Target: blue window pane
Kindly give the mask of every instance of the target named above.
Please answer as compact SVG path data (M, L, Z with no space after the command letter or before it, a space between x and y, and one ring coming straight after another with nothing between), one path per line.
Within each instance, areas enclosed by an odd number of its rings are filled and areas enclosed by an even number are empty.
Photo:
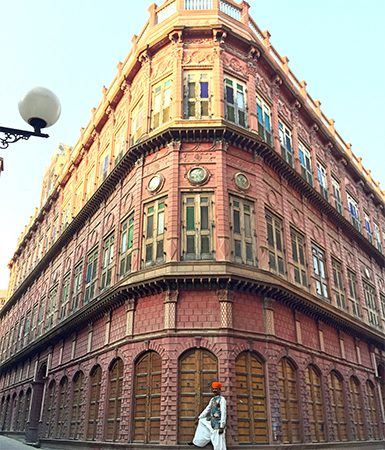
M208 82L200 82L200 98L208 98Z
M271 129L270 123L270 119L269 115L265 113L265 126L266 130L270 131Z
M244 97L243 93L238 91L237 94L237 104L240 109L244 109L245 102L244 101Z
M299 156L300 162L302 166L305 166L305 161L304 154L302 150L299 150Z
M234 92L232 87L228 86L226 86L226 99L228 103L233 104L234 104Z
M257 110L258 122L262 124L263 124L263 114L262 109L260 105L257 105Z

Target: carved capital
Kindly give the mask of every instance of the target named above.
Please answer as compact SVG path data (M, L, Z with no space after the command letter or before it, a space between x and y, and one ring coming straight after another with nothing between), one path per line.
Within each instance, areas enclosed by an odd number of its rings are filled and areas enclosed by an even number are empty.
M165 292L164 303L176 303L178 299L179 291L177 290L170 290L169 288L169 290Z
M171 43L175 45L177 44L181 44L183 43L182 38L183 34L182 30L173 30L168 36Z
M274 97L278 96L282 82L282 78L278 75L276 75L273 80L271 88L273 97Z
M220 302L233 302L233 292L227 289L219 289L217 290L217 294L219 301Z
M136 299L134 298L130 298L125 301L126 311L131 311L135 310L136 306Z
M147 51L148 50L144 50L138 57L138 60L141 64L143 66L150 63L151 59Z
M224 44L227 37L227 33L224 30L220 29L213 29L213 38L214 42L220 44Z

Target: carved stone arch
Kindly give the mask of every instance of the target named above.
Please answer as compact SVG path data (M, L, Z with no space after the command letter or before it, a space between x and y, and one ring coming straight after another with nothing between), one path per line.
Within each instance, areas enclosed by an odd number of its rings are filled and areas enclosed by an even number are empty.
M162 362L167 360L167 355L164 347L157 342L152 340L148 340L150 341L143 342L132 355L132 358L133 364L137 364L136 363L141 356L143 354L147 352L148 351L153 351L159 354L162 359Z
M203 349L207 350L212 353L218 358L218 356L216 352L217 351L217 347L209 341L208 341L199 337L197 338L192 338L184 342L183 343L176 353L176 357L178 361L182 355L186 352L190 350L195 348L198 349Z
M285 359L290 362L295 369L295 370L299 371L300 369L300 367L298 363L295 358L288 353L283 354L281 353L277 359L277 363L280 363L282 359Z

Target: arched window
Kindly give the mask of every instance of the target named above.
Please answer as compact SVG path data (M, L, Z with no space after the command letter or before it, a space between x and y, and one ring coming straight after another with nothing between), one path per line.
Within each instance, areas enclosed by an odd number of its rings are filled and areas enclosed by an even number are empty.
M23 417L25 412L24 401L24 391L20 391L18 398L16 419L15 428L14 426L15 431L21 431L24 424L24 417Z
M123 361L118 358L112 365L109 371L108 397L107 416L106 439L113 442L114 441L118 440L119 436L121 416L122 391L123 381Z
M352 376L350 379L350 385L351 405L352 411L353 429L354 435L356 440L365 440L364 425L364 420L362 406L362 401L360 389L360 382L356 377Z
M306 403L310 428L310 436L312 442L321 442L325 441L325 436L324 423L325 423L323 407L323 400L321 383L321 379L319 374L315 367L311 366L308 366L305 371L306 395Z
M46 392L44 406L43 419L43 423L45 423L45 437L54 437L56 429L56 383L53 379L49 384Z
M59 387L58 410L58 414L56 435L58 438L62 438L66 437L67 432L68 416L68 381L67 377L63 377L60 383Z
M280 407L282 439L283 443L297 443L301 441L299 412L298 401L297 376L296 369L293 363L288 358L282 358L278 367L279 386L280 398Z
M240 444L251 444L255 443L260 444L268 442L268 432L266 402L266 393L264 367L263 362L255 355L249 351L246 351L237 356L235 363L238 427L238 440Z
M195 419L207 405L212 396L211 383L218 378L218 362L216 356L207 350L201 349L193 349L182 354L179 360L179 390L178 409L179 413L178 420L178 442L183 444L192 440L195 429Z
M84 377L83 373L80 371L75 374L73 380L72 403L71 419L70 426L70 438L75 439L79 439L80 428L81 420L81 415L83 403L83 381Z
M25 398L25 403L24 416L24 421L22 424L22 430L25 431L27 430L27 425L29 420L29 416L31 401L31 395L32 393L31 388L29 388L26 393Z
M100 366L95 366L92 370L90 374L90 399L88 416L87 437L88 440L96 440L98 418L99 416L100 392L101 388L102 370Z
M345 407L343 388L343 381L341 375L335 371L331 371L328 378L328 384L330 393L330 397L332 418L335 435L335 439L339 441L343 441L347 440L347 425Z
M133 441L144 443L158 443L160 434L160 411L161 389L161 357L154 350L146 353L139 359L135 365L134 403L134 414Z
M367 399L367 409L366 414L368 426L369 434L372 439L379 439L380 435L379 430L379 420L376 406L375 393L375 386L369 379L365 385L365 391Z

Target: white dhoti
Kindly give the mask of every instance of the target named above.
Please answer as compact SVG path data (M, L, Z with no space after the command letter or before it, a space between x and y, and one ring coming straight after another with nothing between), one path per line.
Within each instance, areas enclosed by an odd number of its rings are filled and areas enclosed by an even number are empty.
M218 429L214 430L211 426L210 421L207 421L206 418L200 418L198 424L193 440L194 445L199 447L203 447L207 445L211 441L213 446L213 450L226 450L225 431L220 434Z

